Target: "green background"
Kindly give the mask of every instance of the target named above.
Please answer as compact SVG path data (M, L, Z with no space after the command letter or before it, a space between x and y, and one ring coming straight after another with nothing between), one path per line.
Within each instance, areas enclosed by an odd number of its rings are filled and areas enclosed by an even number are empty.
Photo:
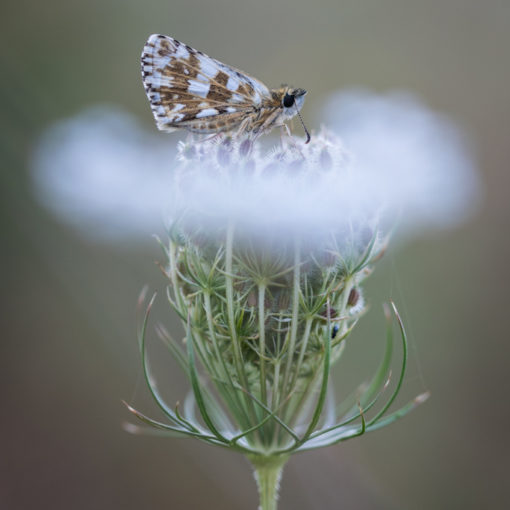
M152 120L139 75L139 54L149 33L169 34L225 62L243 68L272 87L287 82L309 90L303 113L311 129L320 125L317 115L325 95L344 87L363 86L379 92L405 88L417 94L432 108L452 116L471 135L484 187L483 201L475 217L456 230L425 235L392 249L364 289L372 310L359 327L334 376L362 382L378 362L384 325L380 303L392 297L402 311L411 337L411 365L406 392L407 398L430 389L432 398L407 418L386 429L342 445L297 456L290 461L282 482L281 509L503 509L508 503L509 416L508 363L510 350L508 333L510 132L510 3L506 0L370 0L213 0L108 0L70 1L3 0L0 18L0 95L1 271L2 301L0 507L8 509L236 509L256 507L256 491L247 462L239 456L192 441L131 436L121 426L130 419L121 398L157 417L143 383L135 335L135 304L141 287L163 290L164 281L153 262L161 256L150 234L135 243L93 243L54 219L32 198L29 165L34 142L47 125L97 102L119 104L152 128ZM186 387L170 361L159 366L167 373L171 400L183 399ZM177 321L160 305L157 317L177 332Z

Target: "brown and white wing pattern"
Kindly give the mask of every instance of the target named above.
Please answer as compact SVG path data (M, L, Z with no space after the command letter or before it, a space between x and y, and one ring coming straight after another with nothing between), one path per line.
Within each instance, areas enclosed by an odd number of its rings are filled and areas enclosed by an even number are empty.
M150 36L142 52L141 65L143 82L158 128L167 131L183 128L197 133L208 133L232 130L244 123L249 126L251 117L255 118L263 105L272 100L271 91L261 82L234 68L220 62L170 37L156 34Z

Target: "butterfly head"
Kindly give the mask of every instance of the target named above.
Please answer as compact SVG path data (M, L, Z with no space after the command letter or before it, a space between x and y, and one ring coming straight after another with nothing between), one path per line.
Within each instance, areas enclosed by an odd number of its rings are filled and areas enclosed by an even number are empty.
M304 102L304 98L307 92L303 89L298 88L296 89L290 88L286 88L282 97L281 102L285 116L292 117L302 108Z
M310 141L311 137L303 121L299 112L303 105L305 96L307 91L299 88L295 89L287 87L283 87L281 95L281 106L283 110L283 116L290 118L297 114L306 134L306 144Z

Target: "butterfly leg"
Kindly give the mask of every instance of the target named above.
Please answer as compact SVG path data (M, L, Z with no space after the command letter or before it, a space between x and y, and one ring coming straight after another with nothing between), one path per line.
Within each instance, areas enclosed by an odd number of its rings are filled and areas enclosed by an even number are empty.
M291 146L295 150L300 154L304 160L304 155L300 147L297 143L292 135L289 126L284 123L280 125L280 136L281 142L283 149L287 145Z
M236 132L236 136L238 137L245 133L249 131L252 123L252 119L248 117L243 120L239 126L239 127Z
M223 133L222 132L219 132L215 133L211 134L213 135L207 136L199 140L198 139L198 143L202 143L212 141L218 139L220 139L223 135Z
M292 137L289 127L285 124L281 124L280 127L280 139L282 147L285 147L285 136L287 136L290 140Z

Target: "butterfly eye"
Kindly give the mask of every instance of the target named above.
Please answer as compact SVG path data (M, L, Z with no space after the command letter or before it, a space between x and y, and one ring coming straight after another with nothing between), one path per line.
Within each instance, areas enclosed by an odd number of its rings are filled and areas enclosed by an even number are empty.
M294 95L289 95L291 94L286 93L283 99L283 106L287 108L288 108L294 105L295 99Z

